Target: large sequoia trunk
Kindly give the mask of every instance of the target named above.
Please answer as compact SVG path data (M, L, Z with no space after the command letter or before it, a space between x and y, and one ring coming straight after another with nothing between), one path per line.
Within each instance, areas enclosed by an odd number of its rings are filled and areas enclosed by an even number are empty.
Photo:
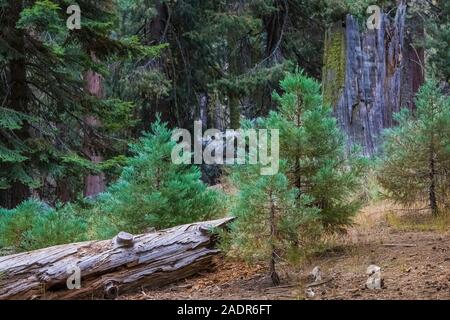
M145 287L156 287L180 280L206 270L210 270L213 264L213 257L220 251L214 247L216 237L210 232L212 228L225 227L234 218L226 218L218 220L185 225L154 233L141 235L128 239L121 234L113 240L84 242L58 246L10 256L0 257L0 299L57 299L90 298L113 298L122 293ZM69 290L67 285L69 277L73 275L74 266L79 268L81 277L81 288Z
M403 107L414 109L413 97L424 80L423 64L424 60L424 49L415 48L412 37L423 37L423 27L417 19L408 19L406 12L407 7L401 0L393 19L382 13L380 29L360 31L357 20L348 14L345 24L337 23L326 32L323 79L324 101L332 105L339 123L346 134L350 145L357 144L362 146L364 154L369 155L376 154L379 150L380 142L380 135L383 129L396 125L392 116Z
M98 129L101 125L100 121L95 117L91 115L86 115L84 121L84 122L87 127L86 133L84 139L84 147L83 147L85 155L89 157L90 161L96 164L103 162L103 157L93 136L93 132ZM105 176L102 172L97 174L88 174L85 179L84 197L94 197L105 191L106 185ZM103 98L103 79L101 75L92 71L88 71L85 77L87 91L93 96L99 98ZM95 61L97 60L94 53L91 52L92 59Z

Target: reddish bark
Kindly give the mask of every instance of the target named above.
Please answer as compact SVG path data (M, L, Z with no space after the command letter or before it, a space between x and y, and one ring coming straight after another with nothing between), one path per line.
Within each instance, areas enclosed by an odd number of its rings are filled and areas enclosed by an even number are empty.
M92 136L92 132L101 126L100 120L91 115L85 117L84 121L87 128L87 132L84 139L84 152L93 163L97 164L103 162L103 157ZM104 191L106 187L105 178L103 172L98 174L88 174L85 178L85 182L84 197L93 197ZM85 76L86 88L90 94L101 99L103 96L102 76L100 74L90 71ZM95 61L96 57L93 53L92 57Z

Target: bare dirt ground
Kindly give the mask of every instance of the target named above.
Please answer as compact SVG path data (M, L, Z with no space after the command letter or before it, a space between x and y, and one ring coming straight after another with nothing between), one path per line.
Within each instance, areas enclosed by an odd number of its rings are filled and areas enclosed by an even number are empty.
M335 239L328 249L296 268L279 267L283 282L280 287L273 287L267 279L264 267L260 265L248 265L241 262L230 262L219 258L215 270L181 282L159 290L146 291L133 295L119 297L123 299L143 300L148 299L249 299L410 299L450 299L450 231L446 225L428 221L426 214L413 219L408 212L407 218L389 213L392 208L383 204L365 209L358 217L355 226L349 230L348 234ZM380 266L385 286L380 290L370 290L365 288L367 266L373 264ZM323 273L323 284L309 288L315 295L306 295L307 286L312 282L308 275L315 266L319 266Z

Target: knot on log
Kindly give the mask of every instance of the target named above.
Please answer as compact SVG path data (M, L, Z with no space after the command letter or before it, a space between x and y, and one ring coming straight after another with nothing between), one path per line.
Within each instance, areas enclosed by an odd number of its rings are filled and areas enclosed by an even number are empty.
M204 225L206 226L201 226L200 225L199 230L202 235L207 235L211 234L211 232L213 228L211 225Z
M107 299L114 299L118 297L119 293L119 289L117 285L113 282L112 281L107 283L106 282L104 289L104 297Z
M132 234L124 232L120 232L113 240L113 244L117 247L129 247L133 246L134 242L134 237Z

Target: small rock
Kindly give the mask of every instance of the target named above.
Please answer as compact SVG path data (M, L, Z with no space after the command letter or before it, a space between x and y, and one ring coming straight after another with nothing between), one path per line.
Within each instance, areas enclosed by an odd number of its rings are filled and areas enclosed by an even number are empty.
M384 282L381 275L381 268L375 265L370 265L365 273L369 275L369 277L366 282L366 288L372 290L381 290L384 284Z
M377 272L370 276L366 282L366 285L367 289L372 290L381 290L383 287L384 282L381 276L381 272Z
M309 298L314 298L315 294L314 290L312 288L308 288L305 293L307 294L305 295Z
M381 270L382 269L378 266L374 265L370 265L367 269L366 274L371 275L377 272L380 272Z

